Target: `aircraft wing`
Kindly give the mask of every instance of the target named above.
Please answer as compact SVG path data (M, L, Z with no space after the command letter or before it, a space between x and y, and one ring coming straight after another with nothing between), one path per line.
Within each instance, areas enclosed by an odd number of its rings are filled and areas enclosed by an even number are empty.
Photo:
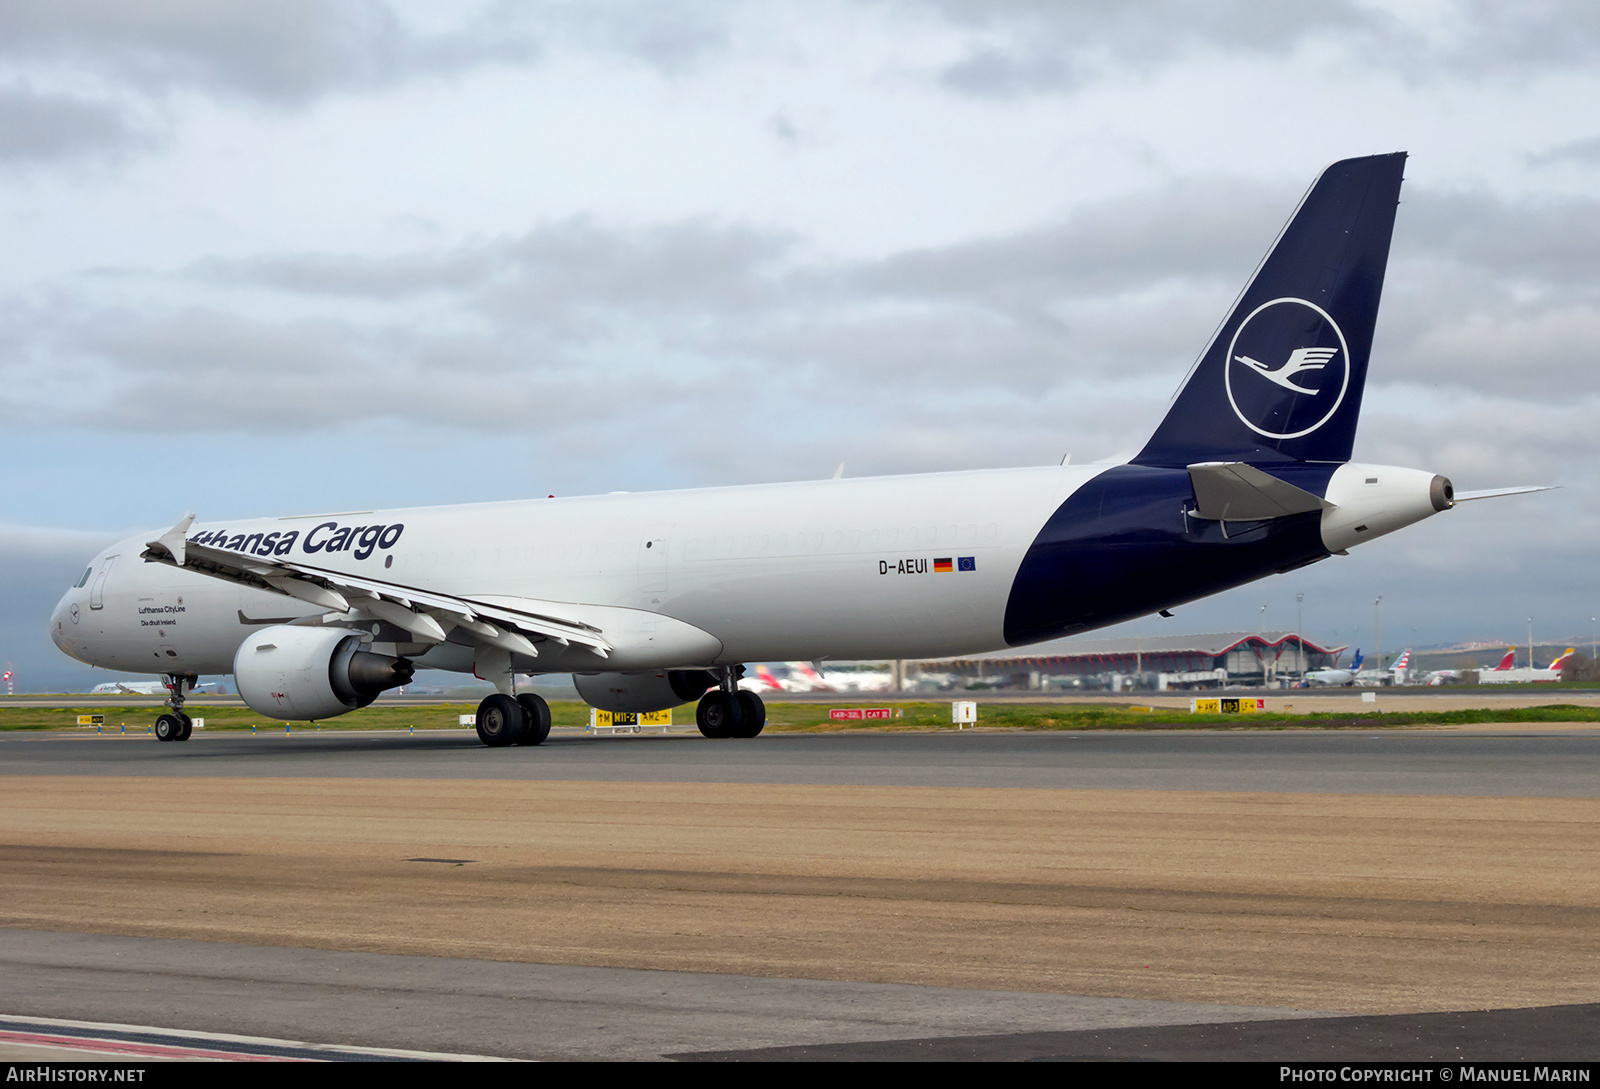
M1210 462L1190 464L1187 468L1196 497L1195 515L1206 520L1251 521L1274 519L1292 514L1326 509L1331 506L1322 498L1242 462Z
M569 606L532 599L499 599L492 603L410 587L279 558L249 555L187 541L185 535L194 518L190 516L147 546L141 558L242 585L286 595L342 614L359 610L412 633L421 642L443 643L450 628L461 627L482 642L533 658L539 654L534 639L581 645L604 659L614 649L599 627L575 617Z

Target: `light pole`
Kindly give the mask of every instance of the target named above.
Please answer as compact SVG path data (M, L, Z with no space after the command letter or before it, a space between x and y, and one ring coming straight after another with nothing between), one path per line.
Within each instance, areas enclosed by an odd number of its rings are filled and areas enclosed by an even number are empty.
M1384 664L1381 652L1381 594L1374 601L1375 617L1375 639L1374 656L1381 670Z
M1527 618L1529 655L1528 664L1529 669L1535 668L1535 660L1533 640L1532 618Z
M1307 662L1303 633L1303 605L1304 593L1296 593L1297 611L1297 622L1296 637L1298 646L1299 662L1299 672L1301 680L1304 680Z

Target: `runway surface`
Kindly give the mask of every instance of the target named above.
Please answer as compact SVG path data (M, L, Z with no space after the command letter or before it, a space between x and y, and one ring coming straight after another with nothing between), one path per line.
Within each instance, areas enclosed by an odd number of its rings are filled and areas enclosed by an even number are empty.
M143 735L14 732L0 735L0 775L90 775L547 780L551 781L764 783L853 786L899 785L995 788L1241 791L1600 798L1600 727L1544 725L1465 730L985 732L774 734L749 741L709 742L697 734L596 736L558 730L539 748L487 749L470 730L403 732L322 731L196 734L191 742L162 745Z
M245 946L234 944L0 930L0 969L9 990L59 1017L183 1025L193 1030L229 1033L243 1023L275 1037L354 1045L533 1058L657 1059L678 1051L861 1043L942 1036L1188 1024L1282 1017L1282 1010L1063 995L677 972L663 972Z
M0 958L11 1014L240 1034L316 1043L526 1057L1272 1057L1368 1048L1374 1057L1428 1057L1443 1047L1503 1059L1516 1041L1591 1040L1600 987L1600 730L1543 727L1469 731L796 735L717 743L694 737L563 737L535 750L486 750L460 734L211 734L181 745L70 734L0 734ZM1320 1030L1304 1029L1306 1013L1361 1015Z

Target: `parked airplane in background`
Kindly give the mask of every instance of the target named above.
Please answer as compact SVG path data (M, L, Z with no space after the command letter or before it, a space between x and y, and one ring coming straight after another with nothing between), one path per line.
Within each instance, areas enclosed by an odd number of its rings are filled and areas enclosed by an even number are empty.
M1362 651L1357 648L1350 666L1346 669L1334 668L1310 671L1305 674L1303 680L1307 686L1350 686L1354 684L1363 662Z
M832 692L836 690L834 686L828 682L812 663L803 661L791 661L783 663L784 674L781 683L785 691L797 693Z
M165 695L170 694L171 689L167 681L122 681L99 684L93 687L88 694L95 695L121 694L142 695ZM186 692L198 692L215 691L216 685L212 684L198 685L187 687Z
M1563 662L1576 653L1576 648L1568 648L1544 669L1515 666L1516 650L1510 647L1497 665L1477 671L1480 684L1560 681ZM1429 674L1424 683L1431 685L1440 685L1458 682L1461 678L1460 670L1438 670Z
M549 732L549 710L540 696L516 692L515 673L571 673L582 698L604 710L646 712L698 699L697 723L708 737L755 736L766 720L759 694L738 689L743 662L944 658L1041 642L1160 612L1241 584L1315 563L1472 499L1526 489L1456 495L1449 479L1422 470L1350 463L1406 156L1394 154L1338 161L1318 177L1196 362L1152 436L1130 461L316 515L202 524L187 516L166 532L124 540L97 555L52 615L50 634L63 651L95 666L166 673L179 683L154 732L164 741L189 736L182 695L198 674L232 673L248 706L283 720L328 718L364 706L423 667L474 673L497 687L478 707L477 732L486 745L539 744Z
M783 683L774 675L769 666L762 664L755 666L753 672L747 675L738 681L738 688L743 691L751 692L756 694L785 691Z
M1577 653L1576 648L1569 647L1564 652L1553 659L1550 665L1546 668L1553 671L1560 671L1566 661Z
M113 682L96 685L89 691L91 695L125 694L142 695L163 695L169 692L169 686L163 681L136 681L134 682Z
M1549 683L1562 681L1561 665L1565 660L1576 653L1575 648L1568 648L1565 652L1554 659L1549 666L1544 668L1507 666L1506 662L1513 659L1514 655L1511 651L1497 668L1480 672L1478 682L1487 684L1538 682ZM1532 661L1532 648L1530 648L1530 661Z
M828 677L810 662L792 661L780 664L781 673L775 673L771 665L759 664L754 667L753 676L747 676L738 683L742 689L758 693L773 690L791 693L807 693L885 691L893 687L893 673L888 671L850 668L834 669Z
M1355 683L1362 686L1382 686L1400 684L1405 684L1412 650L1408 649L1390 666L1358 671Z
M824 690L847 692L881 692L891 690L895 684L893 671L857 668L841 668L818 670L811 669L807 663L797 663L807 667L810 678Z

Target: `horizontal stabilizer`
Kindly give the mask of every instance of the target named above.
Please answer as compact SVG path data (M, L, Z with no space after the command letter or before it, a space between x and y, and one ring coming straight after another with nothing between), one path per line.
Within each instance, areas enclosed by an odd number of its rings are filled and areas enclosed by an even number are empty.
M1517 487L1468 491L1455 491L1453 500L1457 503L1475 500L1552 490L1556 490L1560 486L1521 486Z
M1272 519L1294 514L1321 510L1331 506L1324 499L1242 462L1209 462L1192 464L1187 467L1196 498L1195 516L1209 520L1251 521Z

